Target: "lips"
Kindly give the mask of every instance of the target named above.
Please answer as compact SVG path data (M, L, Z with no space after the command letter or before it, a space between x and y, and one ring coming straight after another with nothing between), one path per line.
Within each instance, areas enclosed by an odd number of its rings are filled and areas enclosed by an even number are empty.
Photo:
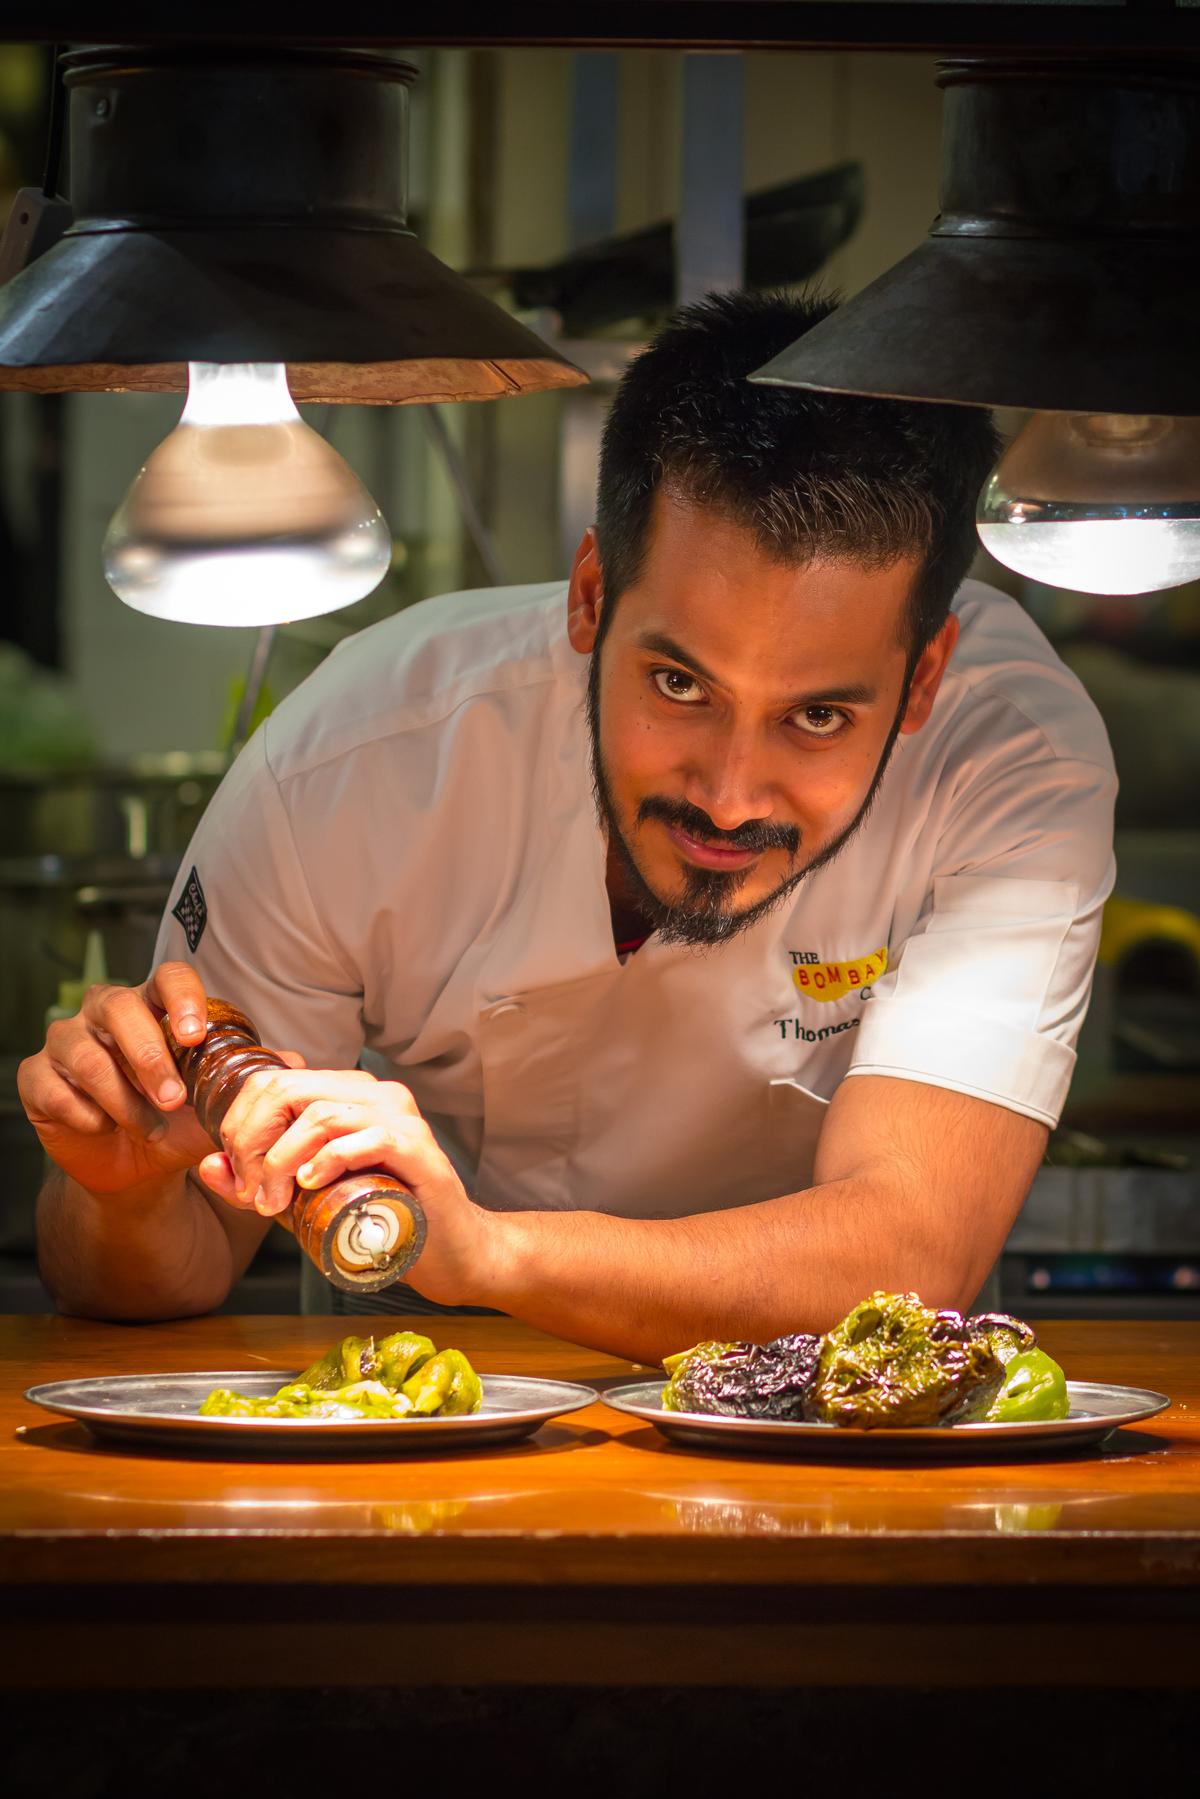
M717 845L691 836L675 825L665 824L664 829L676 848L687 860L700 867L730 872L742 870L757 860L760 852Z

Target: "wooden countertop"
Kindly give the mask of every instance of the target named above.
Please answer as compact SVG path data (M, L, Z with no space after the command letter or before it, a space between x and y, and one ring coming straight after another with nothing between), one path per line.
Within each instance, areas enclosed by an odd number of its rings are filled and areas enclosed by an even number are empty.
M300 1648L422 1617L426 1643L442 1641L454 1670L518 1679L656 1678L655 1632L686 1678L713 1679L742 1632L741 1676L772 1680L816 1654L825 1679L899 1678L887 1634L903 1628L909 1670L914 1629L929 1636L922 1678L955 1681L963 1629L1037 1636L1037 1678L1063 1678L1062 1654L1075 1655L1073 1678L1105 1678L1100 1662L1129 1678L1200 1679L1200 1323L1046 1324L1041 1338L1071 1376L1155 1388L1173 1396L1171 1411L1116 1436L1108 1450L1009 1464L812 1462L709 1455L669 1445L651 1428L597 1405L548 1426L526 1444L481 1451L336 1462L220 1460L100 1446L83 1427L31 1408L20 1396L34 1382L97 1373L300 1367L347 1330L379 1330L380 1320L230 1316L130 1328L54 1317L0 1320L0 1576L7 1584L9 1678L36 1679L29 1646L40 1630L133 1631L125 1656L92 1665L86 1679L200 1679L194 1636L207 1620L245 1679L263 1679L263 1644L300 1679ZM482 1372L543 1374L603 1385L635 1376L629 1364L553 1340L507 1319L464 1318L435 1323L436 1340L464 1348ZM647 1657L631 1675L623 1647L633 1626ZM1124 1647L1112 1661L1112 1630Z

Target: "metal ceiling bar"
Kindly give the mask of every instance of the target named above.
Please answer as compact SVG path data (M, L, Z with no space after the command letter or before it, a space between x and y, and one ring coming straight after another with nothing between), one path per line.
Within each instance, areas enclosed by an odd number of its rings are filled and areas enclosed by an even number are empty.
M291 20L281 29L278 7L213 0L201 10L168 9L131 0L21 0L7 6L0 0L0 41L125 42L152 45L226 41L246 45L424 46L543 45L580 49L652 48L900 50L949 53L995 49L1200 50L1200 7L1191 0L1042 0L761 0L576 0L569 8L557 0L512 0L503 8L480 9L475 0L439 0L438 6L397 8L401 30L380 31L380 7L365 0L345 0L322 30Z

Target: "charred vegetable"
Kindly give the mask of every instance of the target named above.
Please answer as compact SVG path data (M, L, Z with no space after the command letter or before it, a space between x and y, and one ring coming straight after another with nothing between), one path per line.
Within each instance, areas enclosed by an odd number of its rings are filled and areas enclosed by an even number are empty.
M260 1417L355 1421L360 1419L403 1418L411 1414L414 1408L408 1398L374 1381L357 1382L332 1392L321 1392L299 1381L287 1385L269 1398L253 1399L226 1389L218 1389L208 1395L200 1409L203 1416Z
M807 1416L807 1399L815 1374L821 1346L820 1337L799 1334L782 1337L767 1344L705 1342L664 1362L670 1378L661 1399L666 1410L708 1413L747 1418L801 1420Z
M956 1311L927 1308L916 1295L876 1292L823 1338L793 1334L763 1346L747 1342L704 1342L664 1361L670 1379L662 1394L663 1409L749 1418L812 1421L859 1429L908 1428L978 1421L1016 1422L1067 1416L1069 1400L1062 1370L1037 1347L1036 1333L1028 1323L1003 1313L980 1314L965 1319Z
M298 1377L267 1398L256 1399L221 1388L209 1394L199 1410L205 1416L354 1420L457 1416L479 1411L482 1403L482 1384L465 1355L455 1349L437 1353L431 1339L409 1332L396 1332L377 1343L371 1338L346 1337Z
M1005 1372L984 1331L976 1332L958 1312L926 1308L914 1293L900 1295L878 1292L859 1305L823 1339L817 1373L809 1399L809 1415L818 1421L861 1429L908 1428L952 1423L984 1415L1000 1388Z
M1027 1422L1066 1417L1071 1409L1063 1369L1043 1351L1035 1348L1015 1355L1006 1365L1003 1385L985 1415L988 1422Z
M416 1414L450 1416L471 1413L479 1409L482 1401L482 1388L478 1377L465 1355L452 1349L437 1353L404 1383L403 1392Z
M299 1382L314 1391L323 1392L334 1391L359 1380L372 1378L377 1370L378 1360L373 1339L348 1336L334 1345L320 1358L299 1376Z
M435 1346L430 1338L411 1332L396 1332L381 1340L377 1348L377 1377L387 1385L394 1388L402 1387L409 1378L435 1355Z
M974 1336L983 1338L1001 1363L1007 1366L1015 1356L1034 1349L1037 1344L1036 1332L1027 1322L1006 1314L990 1313L971 1316L967 1322Z
M687 1412L710 1410L700 1389L699 1382L705 1369L722 1365L730 1372L743 1366L746 1359L755 1346L748 1342L703 1341L689 1349L664 1358L663 1366L669 1377L662 1394L663 1409Z

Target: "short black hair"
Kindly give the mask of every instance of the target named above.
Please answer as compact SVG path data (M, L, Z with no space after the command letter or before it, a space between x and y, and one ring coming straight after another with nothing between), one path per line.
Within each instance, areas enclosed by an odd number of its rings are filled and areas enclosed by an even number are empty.
M904 623L911 662L940 630L977 547L974 519L978 493L1000 450L990 413L973 407L841 395L752 383L746 378L834 310L835 300L811 295L726 293L680 308L625 374L607 419L600 460L596 531L607 602L601 624L607 626L617 598L637 578L644 559L655 492L662 486L751 530L764 550L784 563L832 558L878 569L914 553L923 557Z

